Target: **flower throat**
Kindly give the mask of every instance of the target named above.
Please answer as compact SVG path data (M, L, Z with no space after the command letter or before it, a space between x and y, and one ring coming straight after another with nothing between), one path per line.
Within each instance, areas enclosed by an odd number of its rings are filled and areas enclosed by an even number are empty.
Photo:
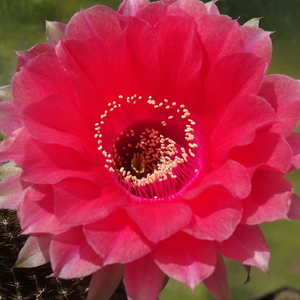
M166 99L158 103L150 97L145 101L142 97L134 96L125 98L119 95L119 100L108 104L108 108L100 117L100 122L95 123L96 134L93 136L97 139L98 147L104 159L104 167L116 177L118 182L129 194L134 201L171 201L189 185L205 169L206 153L203 149L203 134L199 134L198 126L190 116L188 109L183 105L179 105L175 102L170 102Z

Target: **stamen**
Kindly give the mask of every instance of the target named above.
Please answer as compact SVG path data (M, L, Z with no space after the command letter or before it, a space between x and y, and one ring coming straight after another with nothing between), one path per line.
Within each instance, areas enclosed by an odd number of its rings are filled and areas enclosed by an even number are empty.
M186 182L190 182L190 177L198 176L199 171L198 166L198 162L195 158L198 152L198 144L195 139L196 127L195 129L196 122L188 118L191 114L184 104L178 104L174 101L170 102L167 98L162 101L156 101L151 95L146 99L136 94L130 97L118 96L118 102L114 101L108 104L108 108L100 116L100 122L95 123L95 132L94 137L97 141L98 145L98 149L102 155L104 160L104 167L110 172L114 173L122 186L128 191L130 195L136 199L163 199L171 197L184 187ZM111 120L120 120L133 110L132 105L139 105L144 109L139 109L138 111L148 110L157 116L157 111L164 110L164 113L158 113L159 116L164 116L155 125L155 121L150 122L153 126L148 126L147 122L139 124L135 122L130 128L118 124L119 135L109 138L107 132L111 131L112 124L114 125ZM110 148L106 146L112 143ZM117 113L120 118L115 117ZM115 116L110 118L111 114ZM133 119L126 122L134 121Z

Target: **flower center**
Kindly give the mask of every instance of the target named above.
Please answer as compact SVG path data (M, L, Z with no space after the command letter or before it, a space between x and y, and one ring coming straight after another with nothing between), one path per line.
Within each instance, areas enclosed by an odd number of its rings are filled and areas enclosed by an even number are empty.
M141 97L134 96L125 98L119 95L120 102L108 103L109 108L100 117L101 121L95 124L96 138L101 152L105 161L104 166L114 175L118 182L129 194L134 201L170 201L175 199L200 175L205 171L208 162L205 136L195 121L191 119L189 110L183 105L179 105L175 102L171 103L166 99L158 103L150 97L146 100Z

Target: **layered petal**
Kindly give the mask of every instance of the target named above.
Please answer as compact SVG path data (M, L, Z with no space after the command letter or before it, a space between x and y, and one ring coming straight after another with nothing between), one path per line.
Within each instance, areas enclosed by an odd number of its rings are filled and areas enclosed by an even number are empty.
M228 239L219 244L219 248L221 253L225 256L238 261L246 265L254 266L259 268L266 273L268 269L268 262L270 255L268 247L266 242L258 226L239 225L233 235Z
M228 284L226 266L222 256L217 251L217 261L215 270L213 274L209 277L203 281L204 284L215 298L219 300L230 300L231 298L231 294L230 289Z
M216 255L214 246L212 242L197 239L185 233L180 232L163 241L159 242L152 254L155 262L164 273L170 277L186 284L192 289L193 289L202 281L208 277L214 272L216 261ZM173 252L169 252L171 248Z
M89 275L97 271L101 268L103 261L94 251L91 247L85 240L83 232L81 227L74 227L66 232L60 234L56 234L53 238L51 242L50 249L50 255L51 263L53 271L53 275L62 278L76 278Z
M193 218L190 224L183 230L186 232L200 239L221 241L226 239L232 235L240 221L242 216L242 203L226 193L222 193L220 192L207 190L194 199L191 204L191 208L193 212Z
M141 229L147 238L153 242L157 243L159 241L164 239L177 232L187 225L191 221L192 213L190 207L187 205L179 203L156 203L152 204L148 204L142 205L132 206L126 209L129 215L137 224ZM165 222L166 215L168 218L168 222Z
M259 95L267 100L277 112L277 114L279 121L273 125L271 130L278 133L284 137L287 137L294 129L297 125L299 121L300 115L300 83L296 80L286 76L277 74L273 74L266 77L260 91L259 90Z
M108 217L92 224L84 225L84 232L88 242L96 252L103 260L103 264L125 263L133 261L151 252L152 245L146 240L137 225L123 212L117 211L112 214Z
M19 205L23 192L23 188L21 180L21 172L18 172L11 176L0 181L0 202L1 208L6 209L17 209Z
M126 291L128 296L128 299L133 300L156 300L161 292L165 278L165 275L158 267L154 262L152 257L149 255L147 255L133 262L126 263L124 271L124 279L126 287Z
M290 208L291 201L291 197L293 193L291 184L287 180L277 173L267 171L259 170L254 175L252 179L252 190L250 195L242 201L244 210L242 222L250 225L255 224L260 224L264 222L269 222L287 218L287 214Z
M270 37L270 32L265 31L257 26L250 26L246 23L245 25L241 27L241 31L242 31L245 48L246 51L254 53L258 56L262 57L263 58L264 58L269 64L271 59L272 53L272 45Z
M128 201L125 196L111 187L102 187L86 180L73 178L69 178L58 183L54 187L54 204L55 214L62 223L74 226L96 222L96 221L106 217L118 208Z
M216 187L222 191L227 191L234 197L242 199L248 196L251 190L251 186L250 177L245 167L237 162L232 160L227 160L225 164L220 168L216 170L209 173L209 174L202 178L200 182L196 181L191 187L183 196L183 198L188 199L192 199L199 195L203 191L208 188L212 187ZM235 185L238 180L239 185Z
M32 236L28 238L25 244L19 253L18 259L15 265L15 267L26 268L33 268L44 264L50 261L49 249L51 241L51 236L49 235L44 235L36 237Z
M58 234L62 232L66 231L70 228L59 221L57 217L54 213L53 197L52 186L36 186L32 185L25 190L22 196L20 205L18 208L18 215L19 219L22 224L22 234Z
M110 298L114 292L121 281L123 274L123 266L120 264L116 264L112 265L108 265L103 267L94 273L91 280L88 293L87 300L106 300Z

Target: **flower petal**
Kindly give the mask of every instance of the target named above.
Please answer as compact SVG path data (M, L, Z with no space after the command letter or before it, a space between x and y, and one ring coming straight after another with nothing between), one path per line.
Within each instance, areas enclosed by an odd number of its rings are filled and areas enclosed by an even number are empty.
M62 23L56 22L46 21L46 34L48 43L52 46L55 47L62 38L64 38L65 34L66 25Z
M292 158L292 153L291 148L287 141L279 135L272 132L267 133L257 134L253 142L247 145L233 148L230 152L230 157L243 165L247 168L255 168L257 167L261 169L271 170L273 171L275 170L284 174L287 173L290 167Z
M244 208L244 212L242 222L250 225L273 221L287 218L287 214L289 210L292 192L292 187L288 180L287 180L280 174L273 172L258 170L254 175L252 179L252 190L250 195L242 201Z
M192 215L190 208L187 205L179 203L148 203L144 205L139 205L130 207L126 209L129 215L137 224L148 239L155 243L170 236L178 231L188 224L191 219ZM166 217L168 218L168 222L166 222Z
M300 220L300 197L294 194L292 196L292 202L290 206L290 211L289 209L288 217L293 219Z
M112 187L102 187L101 184L96 185L89 181L73 178L69 178L58 183L54 186L55 214L62 223L74 226L75 225L81 225L94 222L107 216L123 204L126 203L125 196Z
M120 34L121 33L121 29L117 13L110 8L103 6L97 5L92 7L85 10L82 10L74 15L66 26L65 35L65 40L81 40L79 41L87 40L91 38L96 37L100 40L106 43L106 45L111 45Z
M202 281L208 277L214 272L216 261L215 249L212 242L197 239L185 233L180 232L160 242L159 242L152 254L155 262L164 273L170 277L186 284L192 289L193 289Z
M164 62L161 65L162 71L163 85L160 86L161 93L167 95L171 99L183 99L188 107L195 100L195 96L199 94L201 79L200 72L203 60L202 46L200 42L196 23L192 18L169 15L162 19L155 27L159 48L158 48L160 59Z
M9 136L17 129L23 126L19 118L20 114L17 108L12 101L0 101L0 132L4 134L5 136ZM9 87L5 89L0 89L0 95L5 96L3 97L8 98L11 96L10 91L10 87Z
M277 112L278 117L279 121L273 125L271 130L278 133L284 137L288 136L295 128L299 122L300 116L300 82L292 78L283 75L273 74L266 77L260 91L259 90L259 95L267 100Z
M33 137L42 142L51 143L56 143L58 139L61 145L68 146L78 149L82 149L92 145L96 148L94 141L91 139L86 138L93 135L93 129L89 127L87 123L76 107L60 94L52 93L41 100L27 106L23 113L27 116L24 121L25 126ZM68 110L68 118L60 117L65 114ZM46 114L48 118L43 118L44 114Z
M149 5L150 2L147 0L124 0L120 5L118 9L118 12L123 15L126 16L134 16L144 7L148 5Z
M243 34L244 42L245 46L245 50L253 53L263 58L264 58L269 64L271 59L272 53L272 45L270 37L271 32L264 31L263 29L253 26L248 26L245 24L247 26L241 26L241 30Z
M22 195L23 191L23 188L21 180L21 172L19 172L7 178L0 181L0 200L1 208L6 209L17 209L21 200Z
M25 108L28 104L33 103L44 98L50 94L55 93L59 93L67 99L74 101L77 97L73 92L73 87L71 82L57 58L55 53L45 52L30 60L27 65L14 75L12 81L12 92L15 105L20 109ZM50 76L52 80L48 80ZM47 104L51 106L51 102Z
M154 300L158 299L158 297L163 287L163 284L165 279L165 275L158 267L154 262L152 257L149 255L145 256L132 262L125 264L124 275L125 284L127 295L129 300Z
M18 217L22 226L22 234L41 234L39 233L48 234L56 234L66 231L70 228L59 221L57 217L54 213L53 202L53 194L51 186L37 186L31 185L24 191L22 196L22 200L18 209Z
M109 300L112 295L121 281L123 274L123 265L119 264L115 264L113 265L108 265L103 267L94 273L91 280L89 287L89 291L87 296L87 300Z
M252 142L255 137L256 130L264 126L272 124L278 120L275 113L271 106L263 99L253 95L240 97L231 102L216 126L210 137L211 141L210 145L211 149L211 161L212 167L216 167L227 159L229 150L234 147L244 145Z
M254 266L259 268L266 273L268 269L268 263L270 255L268 247L266 242L258 226L252 225L254 226L244 225L240 224L237 228L234 234L228 239L220 243L220 250L223 255L227 257L238 261L246 265Z
M293 154L293 156L291 164L291 169L290 171L300 168L300 133L293 132L295 133L290 134L286 139L290 146L291 146Z
M238 97L247 95L256 94L260 88L262 84L267 66L265 60L251 53L239 52L241 53L236 53L230 54L218 60L211 68L205 80L206 84L205 107L200 108L199 112L203 117L210 129L220 119L220 115L232 100ZM242 111L246 112L248 110L243 107ZM252 106L251 111L257 111Z
M192 199L199 195L203 191L209 187L213 186L218 189L224 190L229 192L233 197L242 199L248 196L251 190L251 183L249 175L247 171L244 166L235 161L231 160L227 160L225 164L220 168L216 170L209 173L199 181L195 182L191 187L182 197L185 199ZM237 186L236 182L240 182Z
M88 242L93 248L103 259L104 265L116 263L125 263L133 261L147 254L151 251L151 244L145 239L135 223L122 211L117 211L106 218L92 224L85 225L84 228L85 235Z
M45 235L41 236L37 237L31 236L29 237L19 253L18 259L14 267L27 268L32 268L43 265L44 264L50 261L49 249L51 241L51 236Z
M233 21L230 17L223 15L217 15L205 14L197 18L198 31L205 46L208 58L211 65L223 56L236 52L244 51L244 43L242 34L240 30L240 27L237 21Z
M29 152L25 157L22 163L22 167L24 170L22 178L26 181L39 184L55 184L60 181L71 177L94 181L97 184L102 173L96 163L89 159L92 157L83 151L79 152L70 147L65 147L61 145L51 144L46 144L35 140L30 143L30 149L25 149Z
M226 266L223 259L222 255L220 255L217 251L217 261L215 270L213 274L203 281L204 284L214 297L219 300L230 300L231 298L231 294L230 289L228 284Z
M53 54L54 50L53 47L48 44L44 43L42 43L34 46L30 49L27 51L17 51L18 58L17 65L17 71L20 71L21 68L26 66L30 60L31 60L41 54L49 52L50 53L52 52Z
M51 265L53 270L53 275L64 279L68 279L82 277L87 276L99 270L102 265L102 260L94 251L87 242L82 231L81 227L75 227L64 233L56 235L53 237L50 248Z
M189 226L184 229L184 231L199 239L221 241L228 238L233 233L240 221L242 216L242 204L237 200L226 193L221 193L216 191L206 190L194 199L190 203L194 216L193 220Z
M196 19L200 16L206 13L207 13L207 9L204 3L200 1L196 0L176 0L172 5L179 7L192 17Z

